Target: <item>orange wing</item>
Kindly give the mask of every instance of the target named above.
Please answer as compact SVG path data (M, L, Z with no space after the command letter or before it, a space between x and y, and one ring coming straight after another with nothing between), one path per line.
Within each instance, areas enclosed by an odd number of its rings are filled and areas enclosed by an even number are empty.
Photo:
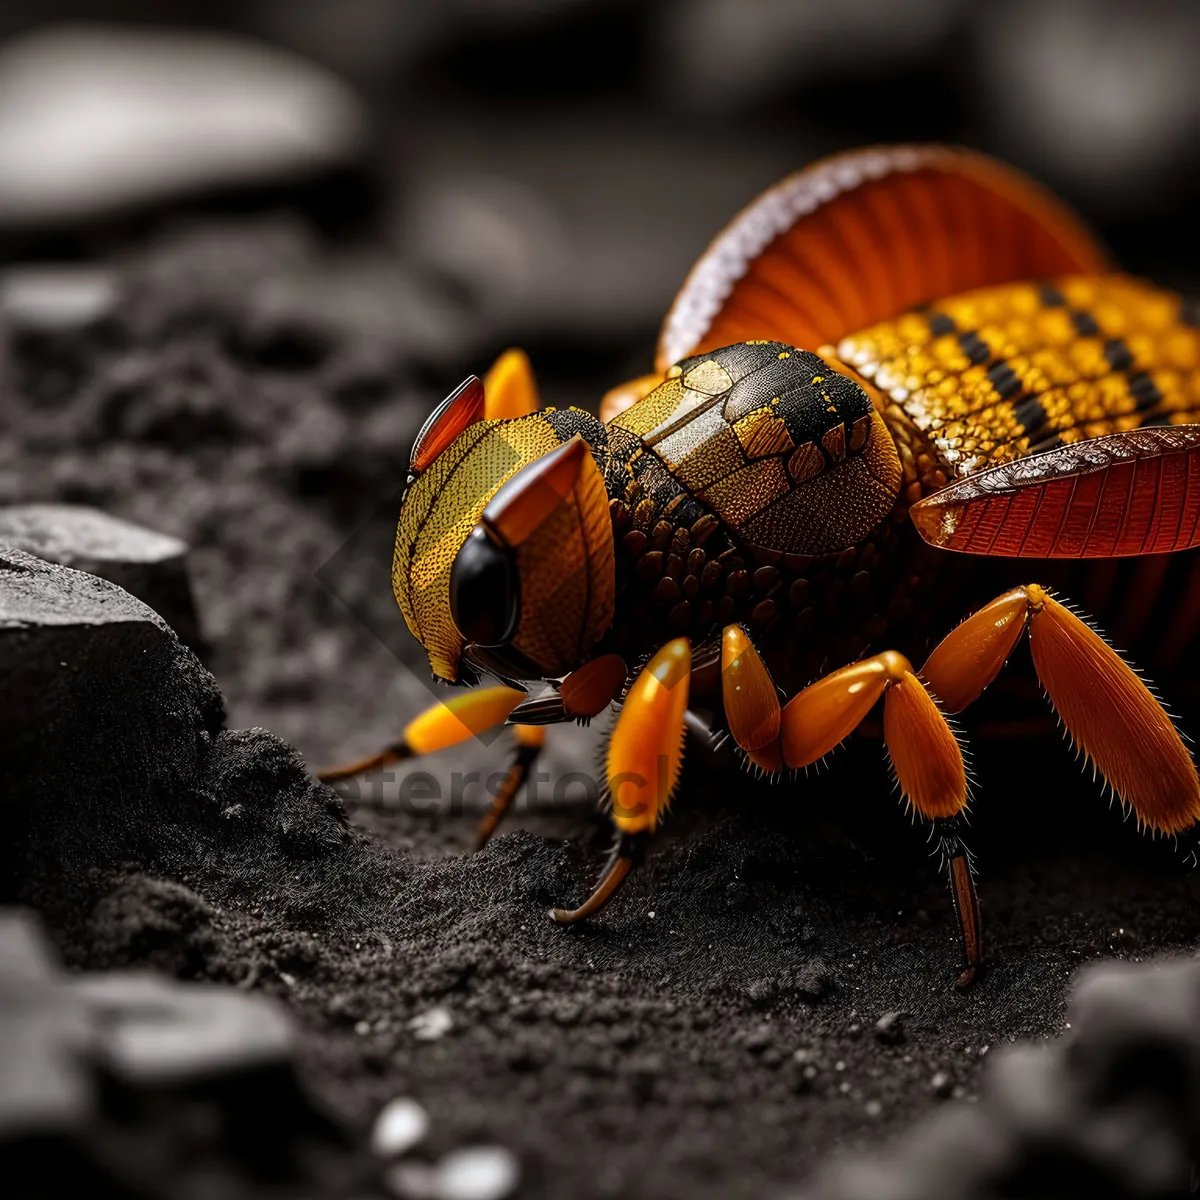
M661 374L683 357L749 339L775 339L812 350L912 307L980 286L1073 273L1101 273L1111 269L1107 254L1074 214L1027 178L980 153L938 146L902 146L859 150L833 156L791 176L763 194L728 225L697 262L671 308L660 335L655 366Z
M1200 424L1142 428L1074 443L1012 462L999 464L950 484L915 504L909 512L925 541L945 549L991 556L1043 558L1096 558L1171 552L1200 545Z

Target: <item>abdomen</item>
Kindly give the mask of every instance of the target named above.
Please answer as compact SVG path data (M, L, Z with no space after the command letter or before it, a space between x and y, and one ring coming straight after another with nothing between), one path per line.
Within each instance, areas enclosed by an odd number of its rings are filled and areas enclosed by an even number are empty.
M997 463L1016 460L1063 444L1151 425L1200 422L1200 338L1195 309L1174 293L1120 275L1070 277L1043 284L1020 283L966 293L842 339L835 353L875 383L893 407L925 437L948 478L960 478ZM1200 703L1200 689L1189 684L1200 649L1200 557L1192 552L1077 563L1029 559L999 561L948 553L937 596L941 631L1009 585L1034 580L1050 585L1095 617L1114 643L1154 677L1170 682L1171 697Z

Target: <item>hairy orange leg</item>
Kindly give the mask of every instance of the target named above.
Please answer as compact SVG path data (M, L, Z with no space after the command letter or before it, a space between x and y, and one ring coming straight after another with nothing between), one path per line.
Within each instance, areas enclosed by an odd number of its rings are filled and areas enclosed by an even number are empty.
M722 639L721 674L723 707L732 738L755 766L770 773L779 772L784 767L779 744L781 708L775 684L755 648L740 625L732 624L725 628Z
M611 899L644 852L645 843L669 804L680 770L691 673L691 645L683 636L666 643L642 668L627 695L608 748L607 775L617 839L613 854L596 889L577 910L553 909L550 916L560 924L575 923L600 911Z
M503 723L526 694L518 689L496 686L468 692L432 706L409 723L398 740L378 753L359 761L318 771L317 778L327 783L344 780L453 746ZM517 757L479 828L476 849L486 844L532 768L544 739L544 729L516 725Z
M881 698L884 702L883 736L906 803L920 816L935 823L940 832L943 855L947 863L966 965L958 980L960 987L971 983L982 956L979 911L968 854L960 839L955 819L967 808L968 784L961 748L943 713L906 658L895 651L886 651L828 674L796 695L780 712L779 748L784 766L795 769L816 763L849 736L864 720Z
M1200 821L1200 783L1191 756L1166 711L1143 680L1091 626L1037 584L1028 584L1006 593L963 622L937 646L922 670L923 677L948 710L955 713L970 704L994 678L1027 628L1035 669L1052 706L1072 740L1101 773L1123 805L1133 810L1139 825L1173 836Z
M1167 713L1146 684L1115 650L1088 624L1037 584L1028 584L1000 596L960 624L934 649L920 674L946 710L955 714L970 705L995 678L1028 628L1035 669L1054 709L1072 740L1096 766L1123 804L1132 808L1140 824L1171 835L1200 820L1200 784L1191 757ZM969 960L972 937L978 947L979 929L970 865L965 852L950 856L951 884Z

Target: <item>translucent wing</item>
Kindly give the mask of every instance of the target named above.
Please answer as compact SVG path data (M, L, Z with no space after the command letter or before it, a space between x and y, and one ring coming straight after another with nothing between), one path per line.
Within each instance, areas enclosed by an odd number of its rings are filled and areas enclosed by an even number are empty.
M950 484L915 504L909 512L925 541L945 549L990 556L1042 558L1101 558L1171 552L1200 545L1200 424L1141 428L1065 445L1012 462L999 464Z
M1024 176L981 154L940 146L896 146L842 153L808 167L765 192L731 222L699 259L673 304L660 336L655 366L661 374L682 357L751 338L772 338L813 350L913 307L971 288L1070 273L1100 273L1110 269L1107 254L1073 213Z

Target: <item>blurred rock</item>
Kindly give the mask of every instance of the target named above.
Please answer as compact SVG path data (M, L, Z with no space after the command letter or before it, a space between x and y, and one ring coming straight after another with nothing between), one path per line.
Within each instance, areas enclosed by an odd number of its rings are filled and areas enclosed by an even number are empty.
M7 1196L18 1198L73 1194L248 1197L261 1194L260 1187L304 1179L303 1195L342 1193L331 1181L349 1176L339 1134L300 1088L292 1067L293 1024L269 998L211 984L182 984L149 973L121 972L64 975L54 962L37 921L27 911L0 909L0 1166Z
M504 1200L515 1190L520 1178L520 1167L514 1155L502 1146L480 1145L454 1151L444 1157L437 1166L437 1194L440 1200Z
M428 1114L420 1104L408 1097L399 1097L386 1104L376 1118L371 1137L372 1151L381 1157L397 1157L407 1153L418 1145L427 1135L430 1125Z
M72 990L91 1012L101 1032L95 1051L107 1069L130 1086L163 1087L198 1081L232 1071L249 1071L286 1062L292 1050L293 1030L283 1011L267 998L216 985L196 984L186 988L148 973L114 972L75 979Z
M77 1067L75 1058L86 1053L93 1033L78 1002L66 995L51 995L56 968L38 924L30 913L0 909L0 1146L14 1138L77 1126L85 1117L91 1102L91 1087Z
M368 257L347 256L301 272L287 273L265 281L254 292L246 316L252 330L267 333L275 329L304 328L322 331L329 343L350 338L385 346L413 361L446 365L460 363L474 351L481 338L474 315L462 302L415 277L386 256L376 253Z
M12 821L3 854L27 863L45 853L61 858L119 852L150 844L169 828L171 813L187 800L197 765L223 720L222 702L213 679L154 612L117 586L92 575L47 563L19 549L0 549L0 706L5 714L6 746L0 761L0 793Z
M1012 4L977 7L975 26L986 112L1002 139L1001 149L1050 182L1087 196L1089 210L1152 212L1179 191L1177 186L1194 177L1200 162L1200 75L1195 68L1195 50L1200 38L1200 8L1188 0L1150 0L1134 6L1119 0L1020 0Z
M328 65L344 76L373 88L394 87L412 61L438 41L455 22L454 4L398 4L391 0L262 0L246 16L272 38L313 59Z
M1200 1148L1200 961L1182 961L1147 964L1104 963L1081 972L1068 1013L1071 1034L1053 1046L1019 1046L998 1054L985 1074L978 1105L956 1105L921 1124L889 1152L873 1160L841 1161L828 1168L802 1195L810 1200L987 1200L999 1196L1103 1196L1113 1198L1169 1198L1189 1194L1191 1169Z
M1086 1099L1097 1106L1118 1106L1156 1092L1182 1134L1200 1146L1200 963L1180 960L1138 970L1113 963L1091 968L1079 981L1071 1007L1071 1020L1076 1032L1067 1049L1068 1068Z
M58 333L87 328L111 313L119 297L114 273L107 268L81 265L46 265L11 266L0 275L0 321L17 330Z
M906 1033L905 1022L906 1014L898 1012L889 1012L880 1017L874 1024L874 1033L877 1040L886 1045L897 1045L903 1043L906 1039Z
M409 1022L409 1027L418 1041L437 1041L450 1032L454 1025L453 1016L449 1009L443 1006L437 1006L419 1014Z
M635 132L611 119L576 116L571 119L541 118L514 124L481 117L470 127L433 123L402 151L412 178L394 224L393 238L405 257L468 296L496 341L568 337L577 346L652 335L694 260L717 231L758 191L806 160L803 148L750 136L698 135L662 122L648 122Z
M186 567L187 546L183 542L88 507L70 505L38 504L0 507L0 544L29 552L46 561L93 574L116 584L150 607L169 624L183 642L201 654L204 650Z
M436 1168L427 1163L416 1161L398 1163L389 1169L385 1176L385 1184L389 1192L399 1200L440 1200Z
M78 224L167 199L235 187L272 186L344 167L360 156L366 141L366 117L358 101L343 85L320 69L282 51L224 36L66 25L26 35L0 49L0 230L40 229Z
M676 0L658 7L655 35L656 83L666 104L704 114L735 112L776 93L828 82L839 82L910 64L931 53L948 35L964 6L963 0L913 0L900 6L869 0L743 0Z

